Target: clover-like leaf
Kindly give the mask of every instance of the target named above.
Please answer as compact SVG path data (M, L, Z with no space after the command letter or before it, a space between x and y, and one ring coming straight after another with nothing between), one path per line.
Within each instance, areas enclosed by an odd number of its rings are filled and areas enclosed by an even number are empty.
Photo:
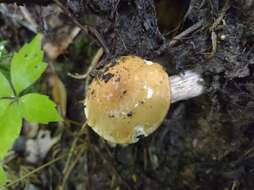
M12 146L16 138L18 137L21 130L22 123L22 119L19 110L19 106L17 102L12 102L11 100L7 100L3 99L5 100L0 100L0 109L5 107L4 111L1 111L0 118L1 139L0 148L0 160L2 160L8 151ZM0 166L0 188L6 181L6 176L4 171L3 170L2 166Z
M22 124L22 120L21 115L19 110L19 106L17 102L9 102L9 103L3 114L0 117L1 140L0 147L0 160L3 159L4 156L11 147L14 141L19 135L21 128Z
M6 111L9 106L10 106L11 102L10 100L2 99L4 100L0 100L0 120L4 114L4 117L6 112ZM3 157L9 148L9 143L5 144L5 142L1 142L0 149L0 160L4 158ZM6 177L2 167L0 165L0 185L4 184L5 180L6 182ZM1 139L2 141L2 136L5 137L6 135L7 134L3 133L1 135ZM2 130L3 125L4 124L0 124ZM6 146L8 147L5 147Z
M56 104L52 101L50 100L48 96L43 95L35 93L30 93L20 98L20 103L22 116L28 121L32 123L37 123L48 124L49 122L60 121L62 120L61 116L58 113L56 109Z
M46 70L47 64L43 62L43 52L41 49L41 35L38 34L29 44L25 44L19 51L18 53L15 53L12 59L11 64L11 80L15 90L17 94L19 94L33 83L40 78L41 74Z
M7 99L0 99L0 119L2 115L6 113L5 112L8 107L11 103L11 100Z
M13 92L12 88L11 87L9 82L4 75L0 72L0 98L5 97L12 97L14 95Z
M11 147L17 137L18 137L21 130L22 124L22 120L19 108L18 102L14 102L14 100L8 99L0 99L0 132L1 130L0 137L0 161L2 160L8 151ZM1 165L0 166L0 188L1 190L1 185L4 185L6 181L6 176L4 171Z

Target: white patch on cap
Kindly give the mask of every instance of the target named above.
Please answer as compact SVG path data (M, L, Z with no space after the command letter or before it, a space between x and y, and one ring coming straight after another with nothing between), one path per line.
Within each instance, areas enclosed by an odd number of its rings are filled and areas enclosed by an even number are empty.
M152 97L153 95L153 89L148 87L145 85L144 88L145 89L147 90L147 97L146 98L148 99Z
M144 63L148 65L150 65L154 64L152 61L144 60Z
M153 95L153 89L149 88L147 90L147 99L151 98Z
M87 103L87 99L85 99L85 103L84 106L85 106L84 110L86 118L88 119L88 112Z
M147 136L146 131L145 133L144 126L142 125L138 125L134 128L133 141L134 142L136 142L140 139L137 137L143 136Z

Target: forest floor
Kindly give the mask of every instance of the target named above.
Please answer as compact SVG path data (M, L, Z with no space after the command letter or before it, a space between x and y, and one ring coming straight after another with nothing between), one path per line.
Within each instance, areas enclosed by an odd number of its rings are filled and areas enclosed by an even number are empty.
M102 0L84 1L74 0L62 1L54 0L46 5L39 5L37 0L24 2L25 6L0 3L0 40L5 41L8 52L12 53L29 41L40 31L44 34L43 47L45 54L45 59L49 66L46 73L35 86L37 90L52 97L65 119L62 123L44 125L37 125L24 122L22 131L13 148L12 154L8 155L6 159L7 170L11 181L7 189L44 190L68 190L133 189L156 190L254 190L254 0L192 0L172 1L172 4L163 4L163 0L158 1L155 6L152 0L120 0L116 1ZM137 143L126 146L111 146L86 126L83 101L85 97L86 89L92 77L111 60L119 56L128 54L137 55L162 63L170 75L189 69L199 72L205 80L206 93L196 98L178 102L172 105L167 116L159 129L149 137L143 138ZM0 62L0 70L8 71L9 66L6 60ZM83 74L91 70L85 79L79 79L75 73Z

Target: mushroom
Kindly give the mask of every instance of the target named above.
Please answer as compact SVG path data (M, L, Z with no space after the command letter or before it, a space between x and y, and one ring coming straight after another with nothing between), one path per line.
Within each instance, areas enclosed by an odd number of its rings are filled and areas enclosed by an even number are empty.
M85 113L88 124L96 133L111 143L122 144L129 144L137 142L141 136L147 136L152 133L160 126L168 111L171 103L199 95L203 93L204 89L203 85L198 81L202 80L200 76L192 71L188 71L183 75L169 77L167 73L160 64L152 62L136 56L123 56L116 60L113 66L109 67L105 73L93 79L89 87L84 104L85 104ZM196 87L193 92L193 85Z

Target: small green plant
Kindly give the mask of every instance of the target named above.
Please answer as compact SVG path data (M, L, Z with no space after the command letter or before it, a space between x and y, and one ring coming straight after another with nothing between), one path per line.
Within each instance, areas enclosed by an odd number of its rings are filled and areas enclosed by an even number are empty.
M25 44L19 51L18 53L14 53L11 61L10 72L10 81L8 81L4 74L0 71L0 161L3 159L15 140L19 135L22 125L22 120L24 119L32 123L39 123L46 124L49 122L60 121L62 120L61 116L57 112L55 103L50 100L48 96L43 95L36 93L31 93L25 94L24 91L26 89L39 79L48 65L43 60L43 52L41 49L41 36L39 33L29 44ZM1 165L0 168L0 186L6 182L6 176Z
M5 47L6 47L7 43L6 41L1 41L0 39L0 71L4 73L4 74L8 72L9 68L9 64L8 64L10 61L11 54L8 53Z

